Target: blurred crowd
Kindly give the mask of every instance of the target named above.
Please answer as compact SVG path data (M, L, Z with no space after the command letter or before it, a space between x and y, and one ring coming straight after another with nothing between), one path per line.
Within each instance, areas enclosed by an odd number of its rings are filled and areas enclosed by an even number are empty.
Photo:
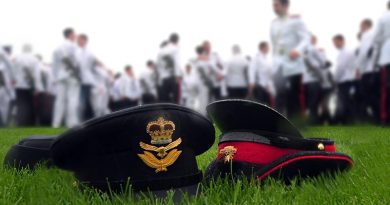
M64 42L54 50L51 64L44 63L39 55L35 54L31 45L24 45L21 54L13 56L11 46L0 45L0 126L36 126L71 127L89 119L138 105L162 102L180 104L194 109L204 114L207 104L216 100L227 99L248 99L269 105L290 118L301 119L311 124L345 124L359 121L388 124L390 81L390 3L387 5L389 10L379 20L374 30L374 22L370 19L362 19L357 36L361 44L355 48L348 47L347 40L341 33L328 40L339 52L338 57L332 62L327 57L325 51L317 46L317 39L300 17L289 13L290 0L272 0L276 17L270 29L271 42L262 41L258 45L258 53L249 56L242 53L239 45L232 45L230 59L221 59L217 52L213 51L211 41L204 41L194 48L194 57L182 64L179 47L180 39L178 34L174 33L161 43L156 59L148 60L140 75L136 75L131 65L126 65L122 72L116 73L106 67L88 48L88 35L78 34L71 27L63 30Z

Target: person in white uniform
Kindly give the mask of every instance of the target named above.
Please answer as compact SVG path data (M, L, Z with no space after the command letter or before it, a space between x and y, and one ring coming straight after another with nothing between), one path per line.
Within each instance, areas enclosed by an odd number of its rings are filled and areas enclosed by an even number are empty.
M43 86L41 81L40 70L40 63L38 59L32 53L32 45L27 44L22 47L22 54L15 57L14 62L14 67L13 74L15 78L16 99L17 115L17 125L25 127L28 126L35 126L36 124L37 114L34 105L36 103L38 94L43 91Z
M378 21L375 32L374 37L374 48L376 48L378 52L377 57L375 60L375 65L379 65L380 69L381 86L380 91L380 120L383 125L389 123L390 107L390 98L389 100L390 92L390 0L387 5L388 12L387 10Z
M355 49L350 49L346 47L344 36L338 33L333 39L334 46L339 50L339 53L336 62L336 69L335 80L337 84L338 92L338 97L339 101L337 111L337 123L350 123L355 116L356 106L356 100L355 100L357 92L356 81L358 74L356 63Z
M379 72L375 64L375 58L377 50L374 47L374 33L372 20L368 19L364 19L360 24L360 29L359 33L360 39L359 51L356 59L360 80L360 94L362 102L362 116L368 121L373 121L379 122L380 92L380 77Z
M199 82L200 80L198 76L197 77L196 69L194 69L196 62L194 61L189 64L186 65L185 71L183 75L183 84L182 88L183 88L182 96L182 100L181 104L187 107L200 112L204 108L206 107L200 108L199 103L200 98L199 91ZM201 112L205 114L205 111Z
M124 73L119 80L119 86L118 84L119 89L120 101L120 109L124 109L136 106L140 104L141 96L142 93L140 85L138 80L135 76L132 66L128 65L124 68Z
M245 56L244 57L241 53L241 49L238 45L234 45L232 48L232 52L233 56L230 58L226 64L226 82L228 94L229 99L243 99L247 96L248 90L248 71L249 63Z
M320 48L316 47L317 41L316 36L312 35L311 40L311 44L307 48L305 52L305 59L306 69L303 76L304 89L305 93L305 108L309 124L317 124L320 122L319 115L319 107L321 100L321 93L322 89L321 84L324 78L322 70L325 69L327 61Z
M197 56L192 62L192 68L190 79L186 79L191 82L186 83L191 85L192 94L189 97L192 101L196 103L196 110L203 114L206 114L206 108L207 106L213 98L217 97L215 91L216 85L214 80L216 76L215 75L216 69L215 65L209 58L209 54L204 51L204 46L199 46L194 49ZM219 90L217 94L219 94Z
M42 57L40 55L36 55L39 60L39 69L41 80L43 86L43 90L38 95L38 100L36 108L38 123L39 126L50 126L52 122L53 113L53 109L55 100L55 90L53 84L53 78L51 65L47 64L42 61Z
M78 48L76 57L80 65L81 88L80 93L80 119L83 121L89 120L95 116L92 99L92 92L97 83L96 79L98 76L97 66L100 66L100 63L92 52L87 48L88 40L88 36L85 34L80 34L77 39Z
M334 91L336 87L336 84L334 80L333 73L331 70L332 64L329 60L324 50L320 49L319 50L319 55L321 56L322 62L326 62L322 65L320 72L321 70L321 79L320 83L321 89L320 93L321 97L319 108L319 124L333 124L333 117L332 113L334 112L330 109L331 107L331 103L329 103L332 98L332 96L336 96L335 95Z
M224 80L224 64L218 54L218 53L212 51L212 47L210 42L208 41L204 41L201 47L202 47L202 54L204 57L203 61L207 61L210 66L209 67L210 70L208 71L212 85L210 92L210 98L212 101L219 100L227 96L226 83Z
M110 85L109 92L110 99L109 102L109 106L110 110L114 112L119 111L121 106L120 101L121 101L120 90L120 80L122 76L121 73L117 73L113 78L113 80Z
M178 44L179 42L179 35L175 33L170 35L168 44L162 47L158 54L157 65L158 80L159 92L158 94L160 102L173 103L178 103L180 99L180 95L181 89L180 90L181 82L181 78L182 72L180 66L180 52Z
M254 99L262 103L270 106L274 103L272 101L274 89L272 78L273 80L273 75L272 66L269 62L267 58L269 51L269 44L266 42L261 42L258 47L259 51L253 58L250 64L249 71L249 78L248 99Z
M304 94L302 83L303 81L303 74L305 67L303 56L306 48L310 42L310 35L301 17L297 15L290 15L289 12L290 0L273 0L274 11L278 17L272 22L271 29L271 39L273 47L273 58L275 69L281 72L280 77L283 78L278 80L278 100L279 108L283 113L285 106L287 109L287 115L295 118L301 116L304 112L303 108Z
M156 70L156 66L154 62L150 60L146 62L146 68L141 74L140 79L140 83L142 90L142 104L147 104L156 103L157 101L157 84L158 78Z
M56 96L54 108L54 113L52 125L53 127L57 128L63 125L64 121L66 127L73 127L79 123L79 110L80 82L81 78L80 73L80 65L76 58L77 46L75 43L76 39L76 35L75 31L71 28L66 28L63 33L65 40L54 52L53 57L53 73L54 81L56 89Z
M0 127L8 125L9 118L8 120L8 118L10 110L10 103L13 97L12 92L13 94L12 89L11 80L13 67L12 63L3 47L0 42L0 106Z
M93 110L94 116L96 117L100 117L109 113L110 113L109 106L108 108L109 102L109 92L110 86L112 83L111 75L107 69L99 65L96 69L96 76L95 80L96 82L93 87L91 93L91 102Z

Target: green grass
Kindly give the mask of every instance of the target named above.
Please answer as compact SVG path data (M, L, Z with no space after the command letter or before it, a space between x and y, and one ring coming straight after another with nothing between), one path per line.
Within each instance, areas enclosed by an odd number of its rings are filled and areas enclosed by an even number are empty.
M390 129L369 126L353 127L313 127L304 131L305 136L328 137L335 139L338 151L351 155L355 161L354 167L348 172L339 174L335 179L330 179L325 176L315 179L305 180L300 184L284 185L279 182L270 180L266 181L265 185L261 186L256 181L239 181L231 183L225 181L214 183L204 189L203 193L193 198L184 197L182 203L187 204L291 204L390 204ZM0 167L0 204L127 204L173 204L171 195L163 200L145 196L136 196L130 193L121 195L102 194L94 190L88 189L81 189L74 185L75 179L71 173L57 169L47 169L41 168L34 172L10 170ZM10 146L25 136L37 134L59 134L62 130L39 128L33 129L0 129L0 158L3 159ZM208 152L197 158L199 166L203 171L209 162L216 157L216 144Z

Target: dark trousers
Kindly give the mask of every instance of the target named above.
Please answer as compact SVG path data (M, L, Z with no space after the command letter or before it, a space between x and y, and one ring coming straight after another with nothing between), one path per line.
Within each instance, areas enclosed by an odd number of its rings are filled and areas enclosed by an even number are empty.
M119 111L121 108L121 101L118 101L110 100L109 105L110 110L114 112Z
M125 98L127 99L123 99L118 102L118 110L121 110L137 106L138 104L138 100L133 100L129 99Z
M171 77L163 80L161 85L158 90L159 94L158 94L160 103L161 102L168 103L178 103L180 98L180 86L177 82L175 77Z
M277 111L284 115L288 114L287 113L286 108L286 94L287 96L286 88L281 86L275 88L277 88L277 93L275 97L275 107Z
M3 118L1 116L0 118L0 127L4 127L5 126L5 122L3 122ZM0 116L2 114L0 111Z
M360 83L360 97L362 105L362 117L364 117L364 120L367 121L379 122L380 94L380 77L379 73L375 72L371 73L368 73L363 75L361 80ZM370 109L372 113L371 115L368 113L368 109Z
M52 95L47 93L40 93L37 98L37 103L35 107L36 112L37 114L38 124L42 126L50 126L52 122L53 111L54 105L55 96Z
M80 101L81 117L82 121L85 121L93 118L94 116L93 108L92 107L91 96L92 86L90 85L83 85L81 86L80 97Z
M390 98L390 64L385 66L381 69L380 76L380 120L383 125L389 123L390 101L389 96Z
M309 123L312 124L318 124L320 120L319 119L319 107L321 100L321 90L322 90L321 86L319 82L312 82L304 85L305 95L305 103L306 107L309 111L309 117L308 115Z
M303 114L305 109L305 105L304 88L302 80L303 80L303 76L301 74L297 75L291 76L286 79L287 86L286 84L286 92L285 97L286 95L287 115L290 117L294 118L298 118L302 117Z
M269 92L264 88L261 86L257 86L254 91L254 96L257 101L263 104L270 106L271 104L271 96Z
M356 82L352 81L348 81L350 82L346 82L338 84L338 104L336 114L336 122L345 124L353 122L356 116L357 105L356 100L357 86ZM354 92L352 91L355 90Z
M157 98L152 94L148 93L146 93L142 95L142 103L145 104L150 104L155 103L157 102Z
M211 94L211 100L214 101L221 100L222 98L221 91L221 87L214 87L213 89L212 87Z
M34 103L33 90L31 89L16 89L16 101L17 113L16 122L17 126L21 126L23 127L30 126L34 126L36 117L35 118Z
M228 95L230 99L243 99L247 96L248 90L247 88L238 88L228 87Z

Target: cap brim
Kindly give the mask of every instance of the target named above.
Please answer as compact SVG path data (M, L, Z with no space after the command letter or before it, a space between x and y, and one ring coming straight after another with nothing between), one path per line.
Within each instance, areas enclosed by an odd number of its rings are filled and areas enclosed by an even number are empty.
M51 166L50 148L56 137L52 136L33 136L21 140L18 144L13 145L6 155L4 159L4 164L6 167L20 169L34 169L38 164L43 163L48 166Z
M233 161L230 163L224 163L218 160L212 161L207 168L205 174L205 180L207 181L224 177L227 175L235 177L243 177L250 178L255 177L261 181L269 177L279 180L283 180L284 182L288 183L295 178L301 178L316 177L326 173L334 174L335 173L347 170L353 165L353 160L347 155L339 153L320 152L314 151L304 151L285 156L265 166L239 161Z
M215 123L222 133L227 133L232 131L247 130L262 132L275 133L291 139L303 138L301 134L297 128L285 117L273 109L265 105L251 101L243 100L222 100L210 104L207 108L208 113L213 122ZM266 135L270 137L273 135Z
M265 166L256 173L256 175L259 180L263 180L268 177L285 180L286 184L295 178L301 178L316 177L322 174L327 173L333 174L342 171L348 170L353 164L352 158L347 155L340 153L336 153L313 151L304 151L285 156Z

